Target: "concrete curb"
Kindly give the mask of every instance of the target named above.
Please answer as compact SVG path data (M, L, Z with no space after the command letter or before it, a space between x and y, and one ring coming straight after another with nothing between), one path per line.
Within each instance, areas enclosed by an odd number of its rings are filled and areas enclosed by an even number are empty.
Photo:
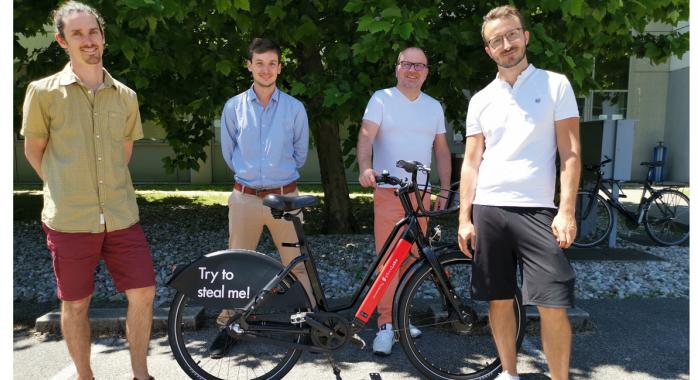
M126 314L127 308L93 308L89 310L89 318L92 332L97 334L108 333L123 333L125 329ZM42 333L56 333L60 332L60 310L53 310L36 319L35 326L36 331ZM152 331L163 332L167 330L167 324L169 308L155 308L153 312L153 318ZM195 308L187 308L183 321L185 329L192 329L203 316L203 307L197 307Z
M125 330L126 308L94 308L89 311L90 324L93 334L104 334L123 333ZM60 333L60 310L53 310L36 319L35 330L40 333ZM581 333L593 330L593 324L588 313L578 307L568 310L568 315L574 333ZM154 308L152 331L157 332L166 332L169 308ZM536 335L539 330L540 318L536 307L526 306L527 322L527 333ZM203 307L188 308L183 321L185 329L192 329L203 317ZM487 308L476 311L482 316L487 316ZM434 311L435 317L438 312Z

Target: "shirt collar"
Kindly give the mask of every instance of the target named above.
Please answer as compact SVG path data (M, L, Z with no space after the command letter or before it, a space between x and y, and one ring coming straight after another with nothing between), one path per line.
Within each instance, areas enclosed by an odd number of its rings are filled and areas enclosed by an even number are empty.
M60 73L59 84L65 86L75 83L84 86L84 85L77 75L73 71L69 61L64 68ZM106 88L114 86L114 80L112 76L111 76L106 69L102 68L104 75L104 81L100 88Z
M529 64L525 70L521 72L514 83L514 86L510 86L506 81L500 78L499 72L497 72L496 77L497 82L498 82L500 87L504 87L511 88L515 87L520 86L520 84L524 82L536 69L533 64Z
M254 90L254 85L252 85L248 91L248 99L251 101L255 101L256 103L260 103L256 94ZM278 102L280 94L280 90L276 86L273 93L272 92L271 101L272 101L276 103Z

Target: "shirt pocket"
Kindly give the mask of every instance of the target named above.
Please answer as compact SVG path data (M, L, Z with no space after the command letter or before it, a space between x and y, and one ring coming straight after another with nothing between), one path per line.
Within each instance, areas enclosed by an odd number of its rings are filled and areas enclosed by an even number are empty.
M107 126L110 132L111 136L114 141L122 141L125 139L126 117L124 113L116 111L108 111L108 115Z

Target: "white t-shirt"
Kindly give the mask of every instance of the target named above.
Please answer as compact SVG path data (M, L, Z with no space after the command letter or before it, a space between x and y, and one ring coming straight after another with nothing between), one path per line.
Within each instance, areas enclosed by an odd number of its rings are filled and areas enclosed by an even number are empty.
M373 169L379 173L386 169L391 175L401 178L411 178L409 174L395 165L398 160L413 161L419 161L427 167L431 165L432 149L436 134L445 133L445 121L443 109L438 101L423 92L412 102L400 92L397 87L376 91L370 99L362 119L378 124L379 128L373 143ZM418 177L418 184L424 184L426 176L421 172ZM393 187L387 185L381 187Z
M498 76L485 88L473 96L469 104L466 122L466 136L484 133L485 149L479 171L474 204L498 206L541 207L554 207L554 197L556 173L555 163L557 150L554 122L579 115L573 90L567 78L560 74L538 69L531 65L518 76L513 88Z

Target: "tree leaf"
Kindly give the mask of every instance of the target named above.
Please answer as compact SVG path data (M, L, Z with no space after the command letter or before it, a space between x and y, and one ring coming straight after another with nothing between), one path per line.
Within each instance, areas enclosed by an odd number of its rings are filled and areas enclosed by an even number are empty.
M271 20L271 21L275 21L279 19L282 19L286 14L286 12L280 7L276 5L268 5L265 9L265 14L267 14Z
M392 25L389 21L383 20L372 21L368 26L368 31L373 34L375 33L382 32L389 32L392 27Z
M250 11L250 4L249 0L233 0L233 4L236 9L242 9L240 10Z
M406 22L402 24L397 28L397 31L401 38L405 39L405 40L409 39L414 29L411 23L407 22Z
M230 61L223 59L225 60L218 61L215 66L217 71L224 75L224 76L228 76L231 71L232 67L232 63Z
M384 18L400 18L402 17L402 13L400 9L400 8L393 6L383 10L380 15Z
M358 0L350 0L342 10L349 13L356 13L360 12L363 8L363 6L362 1Z

